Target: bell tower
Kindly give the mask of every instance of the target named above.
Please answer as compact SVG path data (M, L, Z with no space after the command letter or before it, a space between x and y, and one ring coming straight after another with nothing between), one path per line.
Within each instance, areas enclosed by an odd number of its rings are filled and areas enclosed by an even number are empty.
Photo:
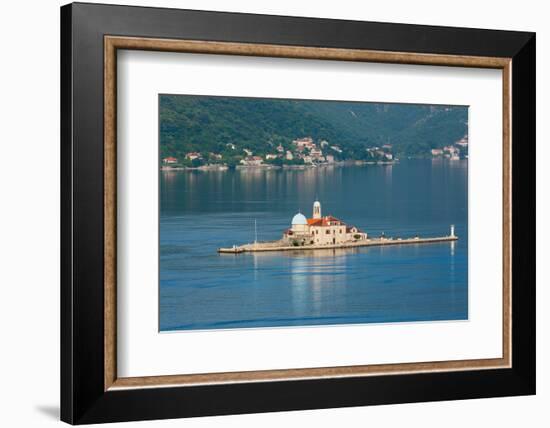
M313 219L320 219L321 217L321 205L319 201L315 201L313 205Z

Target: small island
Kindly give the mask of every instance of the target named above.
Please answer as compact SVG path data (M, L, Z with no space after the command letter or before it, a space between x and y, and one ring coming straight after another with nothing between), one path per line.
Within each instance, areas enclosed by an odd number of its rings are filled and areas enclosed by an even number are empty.
M418 236L407 238L382 236L374 238L355 226L349 225L337 218L330 215L322 216L320 201L315 201L313 205L312 218L307 218L300 212L293 216L290 228L284 231L281 239L274 241L247 243L243 245L235 245L231 247L218 249L219 253L237 254L247 252L288 251L346 248L389 245L418 244L454 241L458 239L454 232L454 224L450 228L450 234L446 236L422 238Z

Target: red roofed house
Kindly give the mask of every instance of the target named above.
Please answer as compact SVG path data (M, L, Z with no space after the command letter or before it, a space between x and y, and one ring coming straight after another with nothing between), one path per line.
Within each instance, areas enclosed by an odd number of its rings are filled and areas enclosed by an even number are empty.
M321 205L319 201L315 201L313 205L313 214L312 218L307 219L303 214L299 213L294 216L291 223L291 228L285 231L283 235L283 239L293 243L293 245L317 245L321 246L328 245L335 245L358 241L367 239L367 233L360 231L357 227L348 225L334 216L321 216Z
M167 157L163 159L163 163L168 164L174 164L178 162L178 159L174 157Z
M192 160L197 159L201 157L201 154L198 152L190 152L185 155L186 160L187 159Z
M303 137L305 138L301 138L293 140L293 143L296 147L299 152L303 152L305 148L310 149L315 148L315 145L316 146L311 137Z

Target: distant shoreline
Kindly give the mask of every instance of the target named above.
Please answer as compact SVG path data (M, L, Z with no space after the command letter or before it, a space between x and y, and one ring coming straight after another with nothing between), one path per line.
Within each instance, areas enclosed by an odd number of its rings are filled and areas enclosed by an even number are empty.
M399 161L342 161L340 162L315 164L295 165L281 165L283 166L269 164L253 165L238 165L232 168L226 165L219 165L215 164L196 167L191 167L177 166L179 167L162 166L160 171L225 171L230 169L241 170L300 170L320 168L335 167L360 166L367 165L394 165L399 163Z

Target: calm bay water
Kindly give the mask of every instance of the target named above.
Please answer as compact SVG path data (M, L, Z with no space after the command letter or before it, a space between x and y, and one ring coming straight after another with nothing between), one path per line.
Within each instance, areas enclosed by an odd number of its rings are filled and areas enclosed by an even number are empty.
M160 331L196 329L208 329L418 321L468 319L467 257L467 161L409 160L393 166L372 165L295 170L179 171L161 173L160 248ZM257 223L258 240L276 240L289 225L292 217L299 210L310 218L313 200L321 200L323 215L332 215L375 236L411 237L417 234L422 237L449 235L449 225L454 224L459 240L454 243L426 244L348 249L228 255L217 254L217 248L254 241L254 219Z

